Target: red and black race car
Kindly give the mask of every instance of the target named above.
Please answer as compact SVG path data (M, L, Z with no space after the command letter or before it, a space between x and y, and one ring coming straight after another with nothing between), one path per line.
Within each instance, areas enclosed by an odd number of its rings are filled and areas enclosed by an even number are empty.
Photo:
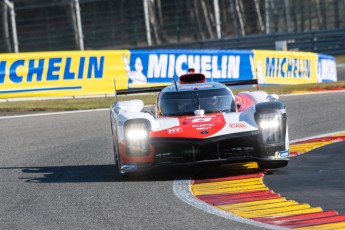
M228 86L251 84L257 84L257 80L235 81L223 83L217 82L207 82L204 74L191 72L181 76L178 82L174 82L170 86L147 89L133 90L132 92L159 91L154 113L145 111L143 100L116 101L111 107L111 126L115 161L120 173L124 174L141 169L147 169L157 165L178 164L193 164L213 162L221 163L234 162L257 162L260 168L265 169L277 168L287 166L289 159L289 144L287 120L285 105L279 100L277 95L270 95L262 91L244 91L234 95Z

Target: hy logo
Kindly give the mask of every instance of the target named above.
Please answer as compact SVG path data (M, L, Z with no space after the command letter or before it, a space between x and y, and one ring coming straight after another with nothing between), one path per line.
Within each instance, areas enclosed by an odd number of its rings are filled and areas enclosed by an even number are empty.
M168 129L168 134L172 134L181 133L183 131L182 128L183 127L174 127L176 128L172 128Z

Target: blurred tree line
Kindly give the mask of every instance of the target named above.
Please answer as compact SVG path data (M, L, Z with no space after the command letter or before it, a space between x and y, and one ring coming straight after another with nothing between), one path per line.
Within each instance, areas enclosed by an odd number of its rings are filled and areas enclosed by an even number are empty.
M172 1L160 0L78 0L82 31L82 37L85 49L104 49L144 47L151 43L153 45L198 41L210 39L223 39L258 34L268 34L284 32L300 32L327 29L340 28L345 27L345 0L176 0ZM76 0L12 0L15 6L16 24L20 51L59 50L69 50L78 49L76 29ZM11 52L12 41L10 32L12 28L8 9L3 3L0 14L2 30L0 38L0 52Z

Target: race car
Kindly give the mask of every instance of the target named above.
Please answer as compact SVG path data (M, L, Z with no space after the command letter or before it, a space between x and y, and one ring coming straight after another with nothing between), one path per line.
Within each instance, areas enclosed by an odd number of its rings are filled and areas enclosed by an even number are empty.
M269 95L265 92L260 90L239 92L235 96L229 87L235 85L258 84L257 80L233 81L224 83L219 82L207 81L205 75L191 70L178 78L178 82L174 81L170 86L128 91L123 93L136 92L159 91L153 113L146 109L142 100L115 101L110 110L111 127L115 162L118 170L121 175L140 170L148 169L156 166L186 164L244 162L257 162L260 169L273 169L287 166L289 159L289 143L287 119L285 105L279 99L277 95ZM116 95L122 92L115 89Z

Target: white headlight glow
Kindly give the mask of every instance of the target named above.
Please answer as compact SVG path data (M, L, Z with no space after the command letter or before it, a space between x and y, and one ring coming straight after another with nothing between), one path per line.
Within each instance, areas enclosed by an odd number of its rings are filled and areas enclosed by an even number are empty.
M266 129L278 128L279 126L279 121L277 120L261 120L259 124L261 128Z
M145 155L150 154L150 132L151 128L150 123L148 120L144 119L134 119L136 120L131 120L127 121L124 125L125 133L125 138L126 154L130 156L141 156Z
M280 123L279 121L280 121L278 113L274 112L272 113L266 113L260 114L259 121L259 126L263 129L274 129L279 127Z
M282 132L283 128L282 123L282 116L279 112L273 111L271 112L266 112L259 114L258 113L257 121L259 126L260 126L262 138L265 144L273 144L278 143L282 140L283 136Z
M142 129L130 129L126 131L126 135L128 139L132 141L136 141L141 140L147 138L148 134L146 130Z

